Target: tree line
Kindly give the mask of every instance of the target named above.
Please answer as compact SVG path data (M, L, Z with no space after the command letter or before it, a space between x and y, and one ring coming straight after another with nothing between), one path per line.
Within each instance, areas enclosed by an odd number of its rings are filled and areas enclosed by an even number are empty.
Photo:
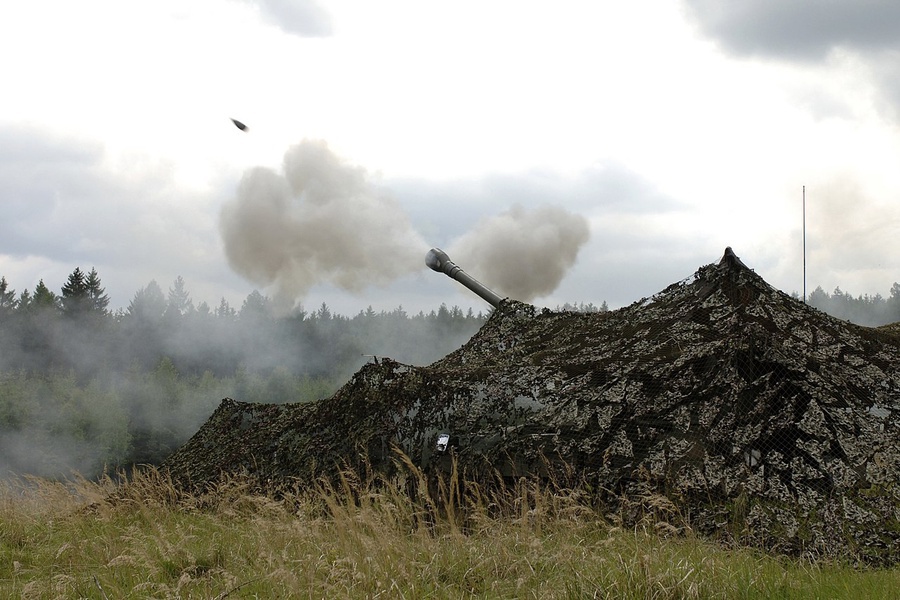
M873 296L868 294L855 296L842 290L838 286L830 295L819 286L807 296L807 303L812 306L835 317L861 325L874 327L900 321L900 284L894 282L887 298L877 294Z
M198 375L208 370L216 375L233 375L239 368L261 373L281 366L294 373L314 377L341 378L355 371L365 355L382 355L417 364L436 360L465 341L483 324L489 314L442 305L436 310L410 315L400 306L393 310L376 312L370 307L351 317L333 313L326 303L311 312L300 306L287 315L276 316L269 298L254 290L237 310L224 299L213 309L205 301L195 306L180 275L165 294L155 280L136 292L126 309L108 311L109 300L96 269L86 273L76 267L57 295L40 280L33 293L26 290L17 295L4 277L0 277L0 335L4 350L0 360L0 371L21 370L34 373L74 369L82 378L103 371L120 371L136 367L143 370L153 369L163 357L170 359L180 374Z
M139 463L157 464L192 435L225 396L252 402L308 401L329 396L366 362L385 356L420 366L438 360L467 341L490 315L442 305L434 311L410 315L402 308L377 312L370 307L351 317L336 314L324 303L312 312L299 307L288 315L276 316L270 299L255 290L235 309L224 298L214 308L203 302L195 305L180 276L166 292L154 281L137 291L127 308L113 311L97 270L74 269L57 294L41 280L32 292L16 293L2 276L0 279L0 471L59 476L73 469L91 477L103 470Z
M223 298L214 308L203 302L195 305L180 275L166 292L154 281L137 291L126 309L109 311L110 301L97 270L74 269L57 293L40 281L33 291L14 292L4 276L0 281L0 476L9 471L59 477L75 470L86 476L133 464L157 464L194 434L224 397L268 403L308 401L329 396L366 362L386 356L408 364L429 365L465 343L490 315L443 305L428 313L409 314L402 308L377 312L370 307L351 317L336 314L324 303L314 311L299 307L288 315L277 316L269 299L255 290L236 309ZM887 299L879 295L854 297L838 288L830 295L818 287L807 297L807 303L836 317L871 326L900 321L900 284L894 284ZM563 304L556 309L589 312L609 310L606 303Z

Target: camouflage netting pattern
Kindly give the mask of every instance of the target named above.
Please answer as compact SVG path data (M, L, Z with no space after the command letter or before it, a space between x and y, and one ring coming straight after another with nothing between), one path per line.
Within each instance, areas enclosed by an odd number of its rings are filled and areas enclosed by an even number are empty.
M834 319L771 287L728 249L720 262L702 267L692 277L625 308L604 313L553 312L506 299L468 344L428 367L413 367L385 359L365 366L333 396L313 403L278 405L248 404L226 399L199 432L164 464L179 485L208 485L227 472L248 472L262 483L311 482L345 468L388 473L397 468L395 446L428 472L446 468L451 455L468 477L552 476L554 471L574 473L609 506L640 506L640 498L665 498L692 529L720 540L787 554L848 560L868 564L891 565L900 563L900 336L895 328L870 329ZM450 435L446 450L437 446L440 434Z

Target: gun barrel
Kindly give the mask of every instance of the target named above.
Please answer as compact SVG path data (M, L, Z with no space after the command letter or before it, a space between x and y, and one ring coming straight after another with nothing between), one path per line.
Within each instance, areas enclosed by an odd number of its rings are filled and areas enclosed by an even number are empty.
M433 248L427 253L425 261L426 265L433 270L443 273L456 280L475 293L494 307L498 307L502 298L497 294L485 286L467 273L452 261L445 252L437 248Z

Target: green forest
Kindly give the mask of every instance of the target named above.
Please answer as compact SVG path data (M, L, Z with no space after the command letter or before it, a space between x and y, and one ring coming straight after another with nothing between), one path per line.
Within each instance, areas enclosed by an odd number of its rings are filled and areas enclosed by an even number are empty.
M351 317L333 313L325 303L312 312L299 307L284 317L274 314L269 298L254 290L237 309L223 299L213 308L204 301L195 306L181 276L165 292L154 280L135 293L127 308L113 311L96 268L86 272L76 267L56 294L41 280L33 291L17 292L0 276L0 477L11 472L49 477L97 476L136 464L157 465L195 433L223 398L270 403L309 401L329 396L366 362L386 356L407 364L424 365L439 359L468 341L490 314L443 305L429 313L408 314L402 307L377 313L370 307ZM809 304L842 319L871 326L900 321L900 285L894 284L888 297L854 296L837 289L831 295L818 288L807 299ZM587 311L608 310L603 304L566 304L556 309Z
M324 304L312 312L299 308L285 316L275 316L269 299L254 290L237 309L223 300L213 309L204 302L195 306L180 276L166 292L154 281L136 293L127 308L112 312L98 272L75 269L57 294L41 281L33 291L15 292L4 277L0 278L0 469L0 473L32 474L45 477L96 476L135 464L157 464L188 439L226 396L243 401L272 403L308 401L329 396L366 362L384 355L409 364L427 365L464 344L489 316L444 305L429 313L407 314L401 306L389 312L366 309L351 317L335 314Z
M887 298L877 294L873 296L868 294L855 296L842 290L839 286L830 294L826 292L819 285L807 298L807 303L812 306L835 317L861 325L874 327L900 321L900 284L894 282Z

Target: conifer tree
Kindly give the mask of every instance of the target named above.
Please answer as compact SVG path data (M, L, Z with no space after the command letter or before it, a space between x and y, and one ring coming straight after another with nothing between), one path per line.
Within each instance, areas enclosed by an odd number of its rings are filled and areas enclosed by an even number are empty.
M225 319L233 319L236 315L236 311L230 305L223 296L219 305L215 311L215 315L220 318Z
M86 277L79 267L76 267L74 271L69 275L66 284L63 285L61 299L63 311L70 316L77 316L86 312L89 308L90 297Z
M271 309L271 303L268 297L262 295L258 290L255 290L247 296L242 305L239 315L241 319L256 321L264 320L270 317Z
M146 322L153 323L158 322L166 309L165 298L161 289L155 280L151 280L148 285L136 292L126 311L127 316Z
M32 297L29 291L25 288L20 295L17 301L17 310L24 312L28 310L31 306L32 301Z
M327 321L332 319L332 312L324 301L316 313L317 318L320 320Z
M96 268L92 268L85 281L89 302L90 309L97 314L106 314L108 305L110 300L103 287L101 285L101 281L97 272Z
M8 283L4 275L3 277L0 277L0 316L10 313L16 308L17 302L14 290L9 289Z
M60 300L58 296L48 288L42 278L35 288L30 305L40 309L46 309L51 308L56 309L60 308Z
M886 301L887 307L887 314L888 322L896 322L900 321L900 283L894 282L891 288L889 297Z
M100 278L95 267L86 275L78 266L69 276L66 283L62 288L61 300L63 309L66 314L75 317L87 314L105 315L109 300L101 283Z
M185 289L185 282L182 276L179 275L174 282L173 287L169 289L168 298L168 302L166 312L174 315L183 316L194 312L194 307L193 302L190 298L190 294Z

